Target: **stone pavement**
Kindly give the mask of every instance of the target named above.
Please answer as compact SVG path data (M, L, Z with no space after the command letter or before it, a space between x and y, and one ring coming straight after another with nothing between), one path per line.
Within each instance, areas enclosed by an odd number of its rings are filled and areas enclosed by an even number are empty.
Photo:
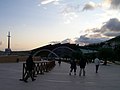
M69 76L69 69L70 65L62 62L61 66L59 66L57 62L55 68L51 71L43 75L39 75L36 77L36 81L32 82L30 78L28 81L28 83L22 82L24 81L19 81L22 75L22 64L21 62L19 63L0 63L0 90L120 90L120 65L117 65L111 64L107 66L105 66L101 65L99 69L99 73L96 74L95 71L95 67L93 63L86 66L86 76L83 76L79 77L78 75L79 71L79 67L77 67L77 75L75 76L73 75Z

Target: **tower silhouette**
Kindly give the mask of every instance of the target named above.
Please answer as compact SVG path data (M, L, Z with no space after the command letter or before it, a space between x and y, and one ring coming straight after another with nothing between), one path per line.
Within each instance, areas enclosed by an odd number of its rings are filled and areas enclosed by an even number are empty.
M10 34L10 30L8 33L8 37L7 35L8 39L8 48L5 49L5 53L8 55L11 54L10 43L10 36L11 38Z
M10 32L8 32L8 49L10 49Z

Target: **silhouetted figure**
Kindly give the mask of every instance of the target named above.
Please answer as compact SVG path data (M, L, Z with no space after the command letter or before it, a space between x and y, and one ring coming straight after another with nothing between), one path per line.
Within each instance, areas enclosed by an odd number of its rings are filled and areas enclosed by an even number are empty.
M100 64L100 60L97 58L96 57L94 61L96 68L96 73L98 73L98 69Z
M80 77L83 71L83 76L85 76L85 68L87 61L84 57L82 57L79 62L80 70L79 75Z
M16 62L18 63L19 62L19 58L17 58Z
M59 59L58 61L59 67L61 64L61 59Z
M71 74L74 69L74 75L76 75L76 68L77 70L76 61L75 60L71 60L70 63L71 64L70 69L69 75L71 75Z
M26 63L26 69L27 73L25 78L24 81L27 82L27 80L30 76L32 80L33 81L37 79L34 79L34 72L35 62L34 64L33 59L31 55L27 58Z

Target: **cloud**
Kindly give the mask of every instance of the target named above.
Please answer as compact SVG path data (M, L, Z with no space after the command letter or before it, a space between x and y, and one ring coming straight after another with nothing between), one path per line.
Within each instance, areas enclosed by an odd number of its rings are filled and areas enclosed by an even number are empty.
M102 2L103 6L113 9L120 9L120 0L104 0L103 4Z
M106 8L115 9L117 9L115 10L120 9L120 0L103 0L103 2L98 3L90 2L84 5L83 10L83 11L86 10L93 10L99 7L102 8Z
M54 41L54 44L59 43L75 43L81 45L88 45L89 44L102 42L110 39L111 38L115 37L119 35L120 35L120 22L117 18L113 18L109 20L102 25L101 28L97 28L87 29L84 31L87 33L80 36L81 37L75 38L74 42L71 38L70 40L69 38L62 41Z
M96 4L94 2L90 2L84 5L86 6L83 7L83 11L86 10L92 10L96 8Z
M90 35L92 31L92 34L98 34L94 37L98 37L96 36L100 37L99 34L100 34L106 37L114 37L120 35L120 21L116 18L111 18L113 19L109 19L106 23L105 21L104 24L100 27L102 28L94 28L85 30L89 35L91 37Z
M102 27L100 28L94 28L85 30L85 32L88 32L86 34L82 35L78 38L76 38L75 43L82 45L86 45L89 44L102 42L107 40L113 37L115 37L119 35L120 35L120 22L117 18L113 18L104 23Z
M75 42L71 39L68 38L62 41L53 41L49 43L54 44L60 43L62 44L69 43L73 43Z
M51 41L50 44L54 44L61 43L60 41Z
M71 23L71 21L72 21L79 16L77 15L79 14L77 14L79 10L80 12L79 8L80 10L80 5L76 4L72 3L74 2L70 3L65 1L66 2L62 2L62 0L61 1L59 0L40 0L40 4L37 5L40 6L50 4L52 4L58 7L56 8L59 10L59 14L62 15L63 19L65 24ZM43 5L41 5L41 4L42 4Z
M70 22L79 16L74 12L70 12L69 13L65 13L61 14L63 15L65 20L64 23L67 24L72 23Z
M120 22L117 18L114 18L110 19L107 23L106 21L105 26L104 24L102 28L106 28L112 31L120 31Z
M41 4L45 4L54 3L58 3L59 0L41 0Z
M114 9L120 9L120 0L110 0L111 8Z
M107 22L101 27L101 31L104 35L108 36L112 35L110 36L115 36L119 35L120 31L120 22L117 18L113 18L111 19Z
M66 39L60 42L63 44L66 43L73 43L75 41L72 41L72 40L68 38L69 39Z
M111 37L119 36L120 34L120 32L107 32L103 34L106 36Z
M2 41L0 41L0 45L2 45Z
M76 6L68 4L63 4L65 5L61 5L60 10L61 10L60 14L61 13L65 21L64 23L68 24L69 23L73 20L78 17L77 11L78 13L79 9L79 5L74 5Z
M92 34L95 34L96 36L95 37L101 37L99 36L100 33L102 36L111 38L111 37L116 37L116 36L120 35L120 21L117 18L113 18L107 21L107 22L104 22L104 24L101 26L101 28L92 28L92 29L88 29L86 31L88 32L89 35L89 37L92 37L90 36L90 30L92 32ZM96 34L97 34L97 35Z
M79 45L88 45L88 44L92 44L92 43L99 43L99 42L102 42L108 40L108 38L104 38L104 37L102 37L100 34L94 34L89 36L87 34L86 35L81 35L80 37L75 40L75 43L79 44ZM100 37L97 36L97 35L99 35ZM97 37L96 36L97 36Z

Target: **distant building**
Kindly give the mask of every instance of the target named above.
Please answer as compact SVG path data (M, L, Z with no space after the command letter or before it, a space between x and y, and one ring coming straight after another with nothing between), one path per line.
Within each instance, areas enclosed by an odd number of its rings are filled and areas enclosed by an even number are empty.
M99 51L87 49L79 49L85 54L90 53L95 53Z

